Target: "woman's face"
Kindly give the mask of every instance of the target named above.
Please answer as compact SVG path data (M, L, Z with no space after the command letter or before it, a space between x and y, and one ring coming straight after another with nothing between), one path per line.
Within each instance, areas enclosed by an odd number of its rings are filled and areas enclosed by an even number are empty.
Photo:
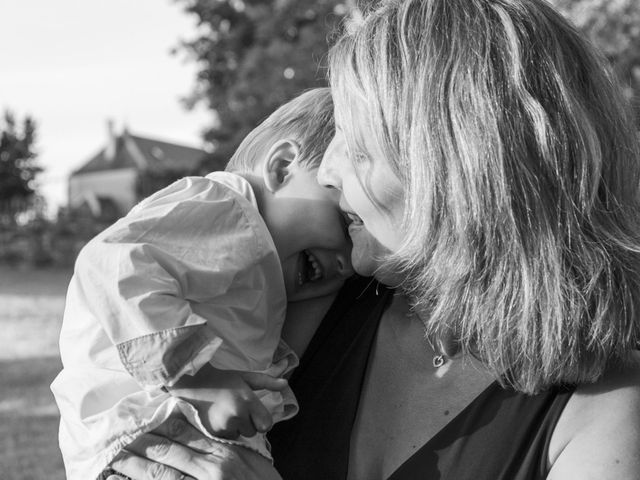
M362 275L372 275L381 264L381 260L390 253L398 250L402 236L400 227L403 213L403 190L400 180L396 177L377 143L372 141L366 142L362 151L356 151L354 147L348 145L341 127L338 123L336 133L323 158L318 174L318 180L322 185L340 190L340 207L347 217L349 224L349 233L353 243L352 262L355 271ZM375 134L368 125L364 108L359 108L354 117L358 127L366 130L361 132L362 138L373 139Z

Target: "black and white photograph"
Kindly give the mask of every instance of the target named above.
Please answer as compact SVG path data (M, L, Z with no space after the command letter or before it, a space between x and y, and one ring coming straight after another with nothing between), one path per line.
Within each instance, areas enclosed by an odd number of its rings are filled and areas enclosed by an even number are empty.
M640 2L635 0L5 0L0 11L0 480L640 480Z

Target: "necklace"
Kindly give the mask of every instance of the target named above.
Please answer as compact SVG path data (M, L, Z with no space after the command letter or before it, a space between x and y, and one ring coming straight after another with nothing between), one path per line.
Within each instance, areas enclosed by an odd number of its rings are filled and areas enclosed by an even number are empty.
M434 368L439 368L443 366L447 361L447 357L443 354L439 354L434 356L432 360L432 364Z
M430 341L431 346L435 351L436 355L433 356L432 360L432 364L434 368L438 369L443 366L448 362L448 358L445 354L440 352L439 349L435 349L432 342ZM418 319L418 316L413 311L409 310L405 315L407 319Z

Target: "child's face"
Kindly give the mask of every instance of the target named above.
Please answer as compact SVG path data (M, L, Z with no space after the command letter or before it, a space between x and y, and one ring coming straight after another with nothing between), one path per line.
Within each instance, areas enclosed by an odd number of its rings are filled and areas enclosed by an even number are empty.
M317 169L308 169L296 163L291 166L288 179L274 195L273 201L267 210L262 213L273 239L281 261L288 301L293 302L324 296L335 292L340 289L346 278L353 274L351 263L351 243L346 230L345 222L338 207L338 198L337 191L320 186L316 179Z

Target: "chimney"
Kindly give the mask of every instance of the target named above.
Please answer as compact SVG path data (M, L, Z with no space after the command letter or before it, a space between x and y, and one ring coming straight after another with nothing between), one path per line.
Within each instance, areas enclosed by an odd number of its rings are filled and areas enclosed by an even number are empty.
M107 119L107 144L105 150L105 157L108 162L112 162L115 160L117 148L117 137L115 133L114 121L111 119Z

